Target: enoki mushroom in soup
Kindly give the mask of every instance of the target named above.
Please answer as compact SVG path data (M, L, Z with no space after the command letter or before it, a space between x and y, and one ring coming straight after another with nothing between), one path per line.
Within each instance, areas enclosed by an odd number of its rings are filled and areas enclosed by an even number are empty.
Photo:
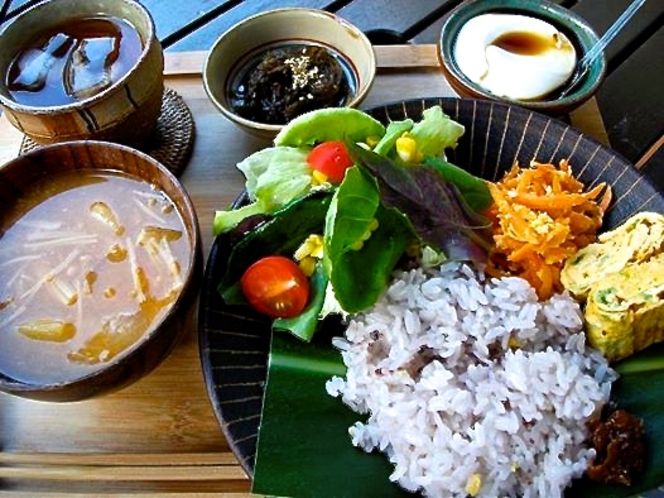
M149 184L120 173L89 173L73 172L45 180L6 211L1 219L0 256L0 361L5 375L27 382L61 382L81 377L126 351L156 324L175 300L183 286L182 268L188 267L190 255L184 223L169 197Z

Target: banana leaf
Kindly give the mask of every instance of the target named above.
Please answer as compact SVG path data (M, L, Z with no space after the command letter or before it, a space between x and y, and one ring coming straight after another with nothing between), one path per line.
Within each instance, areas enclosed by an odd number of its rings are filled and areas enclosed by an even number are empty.
M339 352L331 346L331 336L343 334L343 324L328 320L311 343L305 343L285 334L273 334L252 489L254 493L276 496L361 498L374 496L387 498L413 496L388 480L392 470L384 454L367 454L351 445L348 428L361 418L325 392L325 382L334 375L344 376L345 369ZM645 420L648 452L645 472L631 487L603 485L583 479L576 480L565 495L574 498L618 498L634 496L663 497L664 493L655 489L664 483L664 454L657 446L664 437L664 344L651 348L616 365L621 377L613 386L612 401Z
M344 376L345 369L339 352L331 346L331 334L342 332L342 328L330 316L310 344L286 334L273 333L254 472L252 493L273 496L291 496L301 498L404 497L413 496L389 481L390 465L382 454L367 454L351 445L347 429L359 418L337 399L330 397L325 391L325 384L333 375Z

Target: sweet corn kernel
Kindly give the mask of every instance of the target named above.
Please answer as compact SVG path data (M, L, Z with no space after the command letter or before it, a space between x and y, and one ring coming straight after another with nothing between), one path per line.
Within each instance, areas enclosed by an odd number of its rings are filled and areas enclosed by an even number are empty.
M482 480L480 474L474 472L468 479L465 489L466 493L471 496L477 496L480 490L482 484Z
M415 139L406 132L396 140L396 150L398 155L404 162L411 163L417 163L422 161L423 157L418 148Z
M318 260L313 257L308 256L303 258L303 259L299 261L298 265L303 272L307 277L311 277L313 274Z
M317 170L313 170L312 173L312 184L315 185L321 185L327 182L328 178L328 176L321 172Z
M521 348L521 344L520 343L515 337L511 336L510 335L508 342L508 346L510 349L515 350Z
M294 253L294 260L299 261L310 256L314 258L321 259L323 256L323 238L321 235L313 234L307 237Z
M379 142L381 138L382 137L374 136L370 136L366 138L366 143L369 147L374 148Z
M361 250L364 245L365 240L361 239L359 239L350 246L349 246L351 250L357 251Z
M375 218L373 218L366 232L362 234L362 236L353 244L350 247L351 250L359 251L363 247L365 242L371 237L372 232L376 230L379 226L379 221Z

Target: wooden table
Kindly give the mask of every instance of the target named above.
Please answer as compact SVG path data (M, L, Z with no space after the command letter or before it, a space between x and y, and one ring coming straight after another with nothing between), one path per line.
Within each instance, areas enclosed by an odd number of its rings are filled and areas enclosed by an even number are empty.
M54 497L53 492L95 494L127 493L136 496L176 493L224 498L249 496L250 482L236 460L223 436L208 399L198 353L196 325L192 323L185 339L164 363L148 376L123 391L97 399L69 404L55 404L32 401L4 394L0 398L0 494ZM200 79L205 52L166 53L166 84L183 97L194 115L197 135L192 157L181 179L192 198L199 217L206 256L212 244L211 224L214 211L228 206L243 189L243 177L234 167L238 161L267 144L235 127L216 110L206 96ZM440 72L434 45L376 46L379 69L376 82L363 105L368 106L410 98L454 96ZM605 143L607 139L594 99L570 116L573 126ZM2 117L0 121L0 164L14 157L20 149L21 135Z

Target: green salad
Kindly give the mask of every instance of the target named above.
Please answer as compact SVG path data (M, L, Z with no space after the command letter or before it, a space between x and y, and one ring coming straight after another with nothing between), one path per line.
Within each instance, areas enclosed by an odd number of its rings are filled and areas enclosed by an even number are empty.
M276 136L273 146L254 153L237 165L246 177L246 191L249 202L240 208L215 212L214 233L234 232L238 239L228 263L228 270L219 286L222 297L229 304L250 303L257 311L274 318L273 328L287 330L306 341L311 339L320 320L332 313L345 315L358 313L372 306L383 291L396 265L405 257L416 255L434 263L446 259L484 261L492 239L482 212L492 203L486 183L447 161L446 150L454 148L464 132L463 126L449 118L438 105L424 111L421 121L405 120L391 122L386 126L364 112L349 107L310 112L295 119Z

